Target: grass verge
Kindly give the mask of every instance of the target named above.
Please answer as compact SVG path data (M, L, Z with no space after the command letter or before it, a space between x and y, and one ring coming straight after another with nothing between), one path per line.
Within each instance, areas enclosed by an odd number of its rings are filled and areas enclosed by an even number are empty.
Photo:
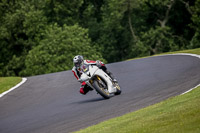
M0 77L0 94L8 90L20 82L22 79L21 77Z
M200 55L200 48L195 49L187 50L173 52L164 53L164 54L168 54L181 53L187 53Z
M76 132L77 133L133 133L151 133L149 132L158 133L199 133L200 131L200 86L192 91L186 94L170 98L162 102L142 109L135 112L129 113L119 117L114 118L109 120L87 128ZM200 48L197 49L174 52L167 53L165 54L182 53L186 53L199 54L200 56Z

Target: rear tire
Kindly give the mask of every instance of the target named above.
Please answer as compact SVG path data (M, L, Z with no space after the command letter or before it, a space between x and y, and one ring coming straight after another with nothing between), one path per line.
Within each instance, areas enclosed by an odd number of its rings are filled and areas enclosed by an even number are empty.
M94 79L93 85L96 90L100 95L106 99L109 99L110 97L110 95L107 88L99 87L101 86L99 82L95 80Z

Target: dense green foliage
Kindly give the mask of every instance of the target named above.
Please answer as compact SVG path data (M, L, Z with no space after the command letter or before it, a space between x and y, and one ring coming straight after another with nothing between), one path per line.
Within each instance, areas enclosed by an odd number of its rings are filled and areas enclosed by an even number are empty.
M200 0L113 0L71 0L46 0L42 1L38 0L0 0L0 76L24 76L40 74L61 71L71 69L72 65L72 58L77 54L81 54L88 59L101 60L108 62L114 62L141 56L153 55L159 53L178 50L194 48L200 47Z
M71 69L73 64L71 60L74 56L79 54L83 55L88 58L94 59L98 59L103 60L100 53L96 52L95 48L91 46L90 45L91 42L87 34L87 30L86 30L82 28L77 25L72 26L68 26L64 25L63 27L60 27L56 24L49 27L48 28L46 36L40 41L39 45L30 50L28 55L26 58L25 63L26 69L21 72L23 73L19 75L34 75L42 73L49 73L58 71L67 70Z

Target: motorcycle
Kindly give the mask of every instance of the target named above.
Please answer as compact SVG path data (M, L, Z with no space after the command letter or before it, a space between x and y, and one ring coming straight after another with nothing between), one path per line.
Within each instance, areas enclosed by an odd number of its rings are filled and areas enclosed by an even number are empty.
M101 95L103 98L108 99L112 96L115 95L120 95L121 93L120 87L118 83L117 82L113 82L109 75L105 73L102 69L99 68L95 65L90 65L84 64L81 66L81 70L82 74L79 82L83 82L84 81L88 86L97 91L97 93Z

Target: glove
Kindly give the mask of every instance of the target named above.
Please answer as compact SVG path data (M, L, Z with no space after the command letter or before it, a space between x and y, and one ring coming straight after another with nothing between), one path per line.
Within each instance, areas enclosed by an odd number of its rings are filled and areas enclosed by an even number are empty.
M100 67L102 66L100 61L98 59L96 62L97 67L101 68Z
M77 81L82 83L83 82L82 79L77 79L79 80Z

